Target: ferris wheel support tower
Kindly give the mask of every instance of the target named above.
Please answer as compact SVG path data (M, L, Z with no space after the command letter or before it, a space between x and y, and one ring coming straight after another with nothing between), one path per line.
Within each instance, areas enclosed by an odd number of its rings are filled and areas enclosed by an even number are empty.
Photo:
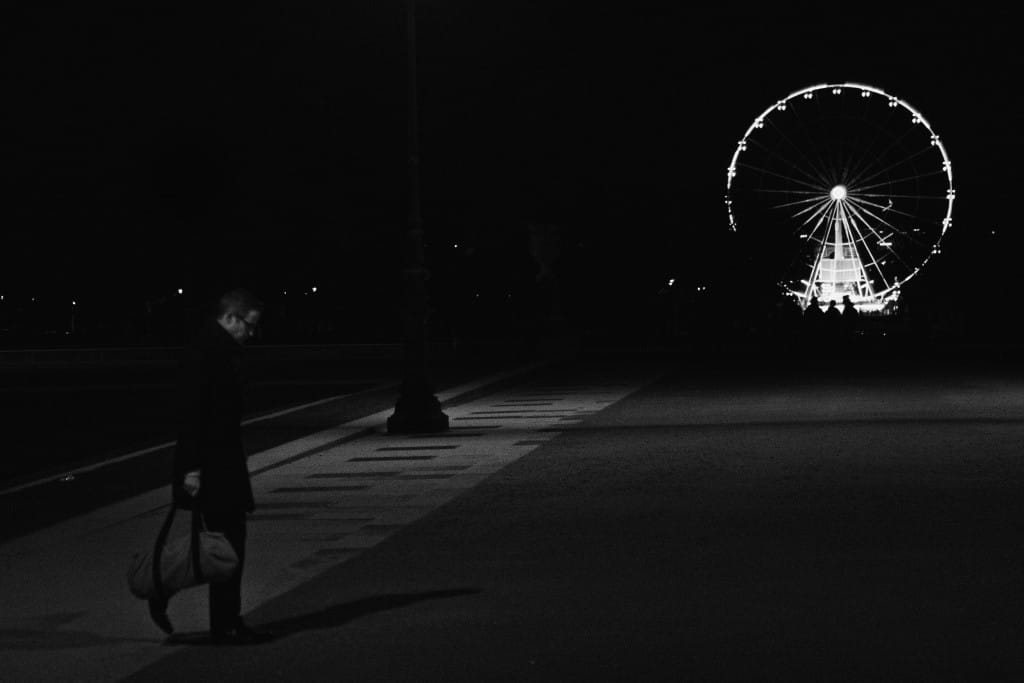
M876 295L858 248L851 213L846 204L847 197L845 185L837 185L830 191L830 198L833 204L829 213L830 230L822 241L806 288L801 299L802 307L809 305L811 297L817 296L822 305L832 299L839 299L848 295L854 304L872 306L876 300Z

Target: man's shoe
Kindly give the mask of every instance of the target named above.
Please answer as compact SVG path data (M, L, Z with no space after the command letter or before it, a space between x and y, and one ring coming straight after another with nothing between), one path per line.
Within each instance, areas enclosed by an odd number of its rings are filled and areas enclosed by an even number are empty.
M165 633L169 635L173 633L173 627L166 613L168 601L162 598L150 598L148 601L149 612L152 619L157 626Z

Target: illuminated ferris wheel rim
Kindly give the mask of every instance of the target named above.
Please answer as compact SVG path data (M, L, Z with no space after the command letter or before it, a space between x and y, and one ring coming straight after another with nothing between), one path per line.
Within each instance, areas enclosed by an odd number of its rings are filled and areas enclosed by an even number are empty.
M750 125L739 142L732 158L727 176L727 189L731 189L732 182L735 172L735 168L741 149L742 144L768 115L781 107L785 107L790 100L822 90L847 89L852 89L879 95L886 98L890 102L902 107L911 113L916 120L926 127L944 159L948 182L952 187L952 166L941 139L935 133L931 125L919 111L907 102L886 92L879 88L865 84L853 83L842 83L840 84L821 84L808 87L794 92L766 108Z
M886 99L890 107L901 107L912 115L912 123L923 125L928 132L931 145L937 149L942 158L942 166L946 179L946 208L945 215L941 222L942 227L931 252L906 276L898 280L878 294L881 301L898 296L899 288L917 274L937 251L943 237L952 223L952 210L955 193L953 182L952 165L943 142L920 111L905 101L877 87L860 83L845 82L847 83L827 83L810 86L793 92L769 106L751 123L738 143L727 170L726 202L728 213L730 230L736 233L737 225L732 206L733 182L737 174L737 165L741 152L745 150L748 138L758 129L764 126L765 121L774 111L784 111L790 101L799 98L809 99L818 91L829 91L838 96L844 89L860 91L863 98L877 95ZM833 192L842 187L837 185Z

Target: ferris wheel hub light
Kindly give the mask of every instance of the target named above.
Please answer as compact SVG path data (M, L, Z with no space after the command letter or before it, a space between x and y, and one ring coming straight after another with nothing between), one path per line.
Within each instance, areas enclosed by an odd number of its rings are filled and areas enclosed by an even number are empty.
M830 195L833 200L840 200L845 199L847 195L847 191L844 185L837 185L831 190Z

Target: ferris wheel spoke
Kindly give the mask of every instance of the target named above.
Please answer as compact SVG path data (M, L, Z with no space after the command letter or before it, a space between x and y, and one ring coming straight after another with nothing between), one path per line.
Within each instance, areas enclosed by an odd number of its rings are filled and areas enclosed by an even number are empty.
M867 223L861 214L865 214L876 220L878 223L883 224L901 236L913 241L923 247L927 246L883 217L863 206L858 201L848 199L848 203L850 204L851 210L855 211L860 218Z
M883 136L883 132L890 123L895 113L895 109L891 107L888 115L887 115L883 124L875 128L874 133L869 143L861 148L862 153L859 159L852 164L850 170L850 178L854 178L860 173L860 169L864 167L872 157L872 151ZM866 114L870 97L866 98L862 98L862 103L861 116L862 120L867 118Z
M885 198L901 198L921 200L935 200L948 201L948 196L944 195L932 194L928 195L922 194L904 194L848 192L848 197L862 198L862 197Z
M784 175L780 173L748 164L744 163L740 163L738 166L762 173L806 187L810 188L818 192L828 192L827 188L823 187L818 187L799 179Z
M827 145L813 144L818 141L809 136L808 137L812 147L819 150L818 156L822 159L822 163L828 166L832 165L826 157L827 155L822 151L827 149ZM818 112L819 119L824 119L827 115L823 110L820 98L814 98L815 105ZM839 182L839 178L834 176L829 184L831 186ZM808 126L805 130L810 131L812 127Z
M793 216L798 216L807 211L811 210L818 205L829 201L829 198L819 196L810 198L802 199L773 206L772 208L779 209L786 208L808 204L812 206L802 210Z
M854 165L852 161L856 153L855 148L862 145L859 140L847 139L836 145L836 164L839 171L837 175L840 183L848 183L853 174L851 172Z
M863 153L860 158L851 168L851 183L856 182L859 176L869 168L872 159L877 159L887 153L896 143L892 143L880 154L873 154L872 152L876 144L883 136L883 132L892 120L896 112L896 108L890 108L890 111L883 124L876 127L875 134L871 142L863 148ZM901 140L906 134L898 139ZM870 98L863 98L866 100Z
M865 261L862 256L858 243L860 243L860 247L868 251L868 256L872 258L869 266L876 264L872 255L867 249L864 234L860 229L851 212L840 202L838 213L840 217L837 223L837 230L842 230L842 237L844 242L851 245L862 268L864 268ZM835 258L841 258L838 253Z
M821 226L830 224L833 219L835 210L835 203L830 201L826 203L813 215L803 222L794 232L810 223L817 216L818 220L811 232L801 236L807 242L817 239L815 237ZM823 240L818 238L816 241L820 244Z
M763 144L756 140L748 140L749 143L761 150L771 159L776 160L779 164L794 170L806 179L805 184L809 187L823 190L829 186L829 182L822 176L816 176L786 157L769 149Z
M818 203L800 211L793 215L793 218L798 218L802 215L812 211L811 216L806 219L801 225L800 227L806 226L813 219L828 208L828 204L830 203L831 199L823 199Z
M808 286L805 292L805 296L809 296L813 288L813 284L820 269L821 263L826 250L820 247L824 243L824 239L817 239L818 246L815 250L814 257L810 260L811 266L811 271L807 280ZM823 213L818 223L806 241L810 242L817 231L824 223L827 217L828 222L827 225L833 224L837 203L831 202L828 207L829 210Z
M774 119L768 119L769 122L777 132L800 156L817 175L818 178L826 187L832 184L828 178L826 171L828 165L819 166L815 166L814 161L809 158L806 153L801 150L785 132L775 123Z
M873 266L883 280L883 284L888 288L890 286L886 278L884 269L882 268L884 261L881 262L871 253L866 241L863 246L868 250L872 260ZM886 246L888 253L893 257L909 272L913 268L890 246ZM865 220L861 216L860 220L871 233L875 237L882 243L886 240ZM857 215L856 209L851 207L853 213Z
M854 175L851 184L861 181L861 176L870 171L872 161L876 159L884 159L893 149L899 145L909 136L914 132L914 128L912 127L904 131L901 135L893 137L888 146L883 149L880 153L871 155L865 153L861 171ZM927 151L930 147L925 147L923 151ZM907 160L905 159L897 163L897 165Z
M760 194L772 194L770 193L793 195L812 195L816 197L821 197L824 193L823 189L814 191L810 190L782 189L775 189L755 188L753 191Z
M892 206L891 202L887 205L883 205L878 203L862 199L862 195L855 195L848 194L846 197L852 201L856 201L864 205L878 209L882 213L891 213L901 215L912 219L916 218L913 214L897 209Z
M931 147L927 147L918 152L887 166L864 178L855 178L847 185L854 189L860 187L863 189L869 189L878 185L861 186L859 183L865 183L869 182L893 169L897 168L917 158L930 151ZM906 180L938 174L938 173L945 174L945 170L926 174L920 174L906 177L900 180ZM888 181L891 182L901 182L899 181Z
M899 228L870 211L859 206L854 202L850 202L851 211L864 223L881 242L886 241L875 229L868 220L863 217L862 212L873 218L880 223L885 225L895 233L912 242L917 246L923 249L929 249L930 247L905 231ZM889 251L898 258L900 258L898 254L889 246ZM899 259L906 265L908 264Z
M829 217L828 206L824 206L815 215L809 218L799 227L794 230L793 234L798 236L805 244L815 242L820 245L823 241L823 237L816 237L817 233L821 229L822 225L827 225L826 221ZM799 233L800 227L805 226L813 220L816 215L817 221L812 229L806 233Z
M870 260L870 265L878 274L881 279L885 289L889 289L889 284L881 265L868 244L866 236L860 229L854 219L852 207L850 213L846 214L846 224L851 231L851 239L852 237L852 231L856 231L858 237L862 247L867 254ZM883 240L872 227L868 223L864 222L865 227L881 241ZM853 243L856 244L856 239Z
M771 148L758 139L747 138L745 142L761 154L757 160L767 165L772 165L780 168L789 169L793 169L812 185L826 185L825 181L821 178L798 164L778 150Z
M872 189L909 181L914 180L941 175L946 175L946 170L941 170L921 173L911 176L907 176L879 183L873 185L848 187L848 192L852 194L861 194L863 190Z

